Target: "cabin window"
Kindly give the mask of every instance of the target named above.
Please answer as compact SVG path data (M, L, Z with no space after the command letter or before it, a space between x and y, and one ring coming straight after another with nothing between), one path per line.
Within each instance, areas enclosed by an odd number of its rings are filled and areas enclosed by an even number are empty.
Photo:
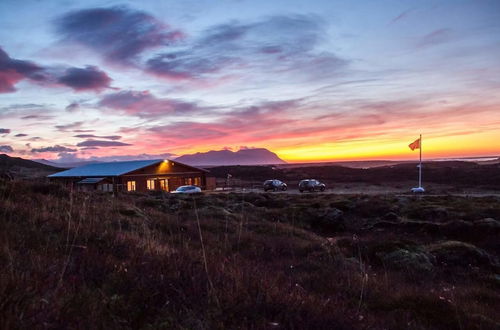
M136 189L136 181L128 181L127 184L127 191L135 191Z
M201 186L201 178L199 177L195 177L194 180L194 185L199 186Z
M111 184L103 184L99 186L100 188L100 190L107 192L112 192L113 190L113 185Z
M184 180L184 184L187 185L191 185L193 184L192 180L193 182L192 178L185 178Z
M169 184L168 179L161 179L159 180L160 188L161 190L165 191L169 191Z
M155 180L153 179L148 179L147 182L147 189L150 190L155 190Z

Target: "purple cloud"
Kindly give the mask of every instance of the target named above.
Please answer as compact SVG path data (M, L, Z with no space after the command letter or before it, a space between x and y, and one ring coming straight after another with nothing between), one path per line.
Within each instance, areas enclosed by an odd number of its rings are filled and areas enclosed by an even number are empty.
M31 79L38 80L42 77L38 74L42 71L42 68L32 62L14 59L9 57L9 56L0 46L0 93L8 93L16 91L15 84L24 79Z
M129 63L145 50L170 44L183 37L182 32L171 28L145 12L134 10L124 6L118 7L84 9L70 12L56 20L56 30L66 40L82 44L103 54L107 60L124 63Z
M112 140L118 140L122 138L122 136L117 135L103 136L99 136L91 134L78 134L80 135L76 135L73 137L82 138L98 138Z
M20 118L23 119L27 120L31 119L42 120L47 120L52 119L55 117L48 115L27 115Z
M131 144L115 141L95 140L87 140L77 144L78 147L107 147L126 146L130 146Z
M12 152L14 151L12 147L8 145L0 145L0 152L2 152L7 153Z
M127 114L137 116L142 118L159 117L167 115L187 113L205 109L196 104L196 103L173 99L158 98L146 91L139 92L137 91L122 91L120 92L106 95L99 101L98 105L104 107L115 110L121 110Z
M77 91L94 90L98 91L109 87L111 79L105 72L101 71L95 66L87 66L84 68L68 67L62 73L60 68L52 67L43 67L29 61L13 59L0 47L0 93L8 93L16 91L14 85L24 79L28 79L48 87L63 85L71 88Z
M109 87L111 79L105 72L101 71L95 66L87 66L84 68L70 68L66 69L65 73L58 79L58 83L65 85L77 91L94 90L98 91Z
M315 76L326 76L346 66L347 61L339 58L331 53L317 51L316 47L326 34L326 27L319 18L314 16L297 15L295 16L276 16L250 24L243 24L236 22L214 26L204 31L201 37L188 43L183 49L161 53L149 59L145 64L145 69L150 73L170 79L197 79L231 70L238 71L243 67L247 68L251 67L261 72L283 72L300 69L300 73L311 74Z
M68 148L60 145L56 145L54 146L38 148L34 148L30 151L34 153L53 152L75 152L78 150L70 148Z
M24 137L28 136L28 134L20 133L18 134L16 134L15 137Z
M60 131L66 131L68 130L80 128L83 124L83 121L80 121L69 124L63 125L57 125L54 127Z
M72 102L72 103L67 106L66 106L65 110L69 111L69 112L79 109L80 106L79 103L75 102Z
M0 128L0 134L8 134L12 131L10 129Z

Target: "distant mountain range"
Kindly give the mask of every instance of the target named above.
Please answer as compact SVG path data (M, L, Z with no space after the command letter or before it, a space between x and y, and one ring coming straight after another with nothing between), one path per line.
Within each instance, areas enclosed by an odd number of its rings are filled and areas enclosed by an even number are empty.
M230 150L226 150L210 151L202 153L189 154L178 157L174 160L193 166L210 166L233 165L265 165L286 164L286 162L281 159L274 153L264 148L254 148L252 149L244 149L234 152Z

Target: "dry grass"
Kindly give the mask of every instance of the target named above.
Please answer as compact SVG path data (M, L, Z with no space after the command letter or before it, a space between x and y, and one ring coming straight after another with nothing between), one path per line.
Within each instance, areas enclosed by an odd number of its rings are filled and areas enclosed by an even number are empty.
M472 224L481 218L499 216L499 200L488 198L469 200L451 197L444 199L405 199L388 196L363 196L252 194L209 195L196 197L131 194L114 197L107 194L74 193L56 185L15 182L0 182L0 328L93 328L278 329L350 329L354 328L387 329L495 329L499 324L498 227L483 229L475 225L470 237L456 228L430 227L461 219ZM433 261L433 271L416 273L411 266L393 267L385 262L384 255L399 249L428 255ZM448 240L466 242L462 252L471 259L471 263L443 264ZM475 264L475 256L485 252L488 257ZM439 260L429 252L441 247ZM420 208L427 208L429 213L419 214Z

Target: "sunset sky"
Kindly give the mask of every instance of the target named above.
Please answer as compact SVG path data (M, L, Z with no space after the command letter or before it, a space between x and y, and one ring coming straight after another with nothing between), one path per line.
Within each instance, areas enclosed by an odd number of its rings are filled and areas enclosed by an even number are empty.
M29 1L1 0L0 5L0 152L14 156L72 161L83 159L173 158L182 154L229 148L267 148L289 162L365 159L407 159L417 157L418 151L411 152L407 145L423 134L424 155L429 158L500 155L500 1L424 1L245 0L79 1Z

